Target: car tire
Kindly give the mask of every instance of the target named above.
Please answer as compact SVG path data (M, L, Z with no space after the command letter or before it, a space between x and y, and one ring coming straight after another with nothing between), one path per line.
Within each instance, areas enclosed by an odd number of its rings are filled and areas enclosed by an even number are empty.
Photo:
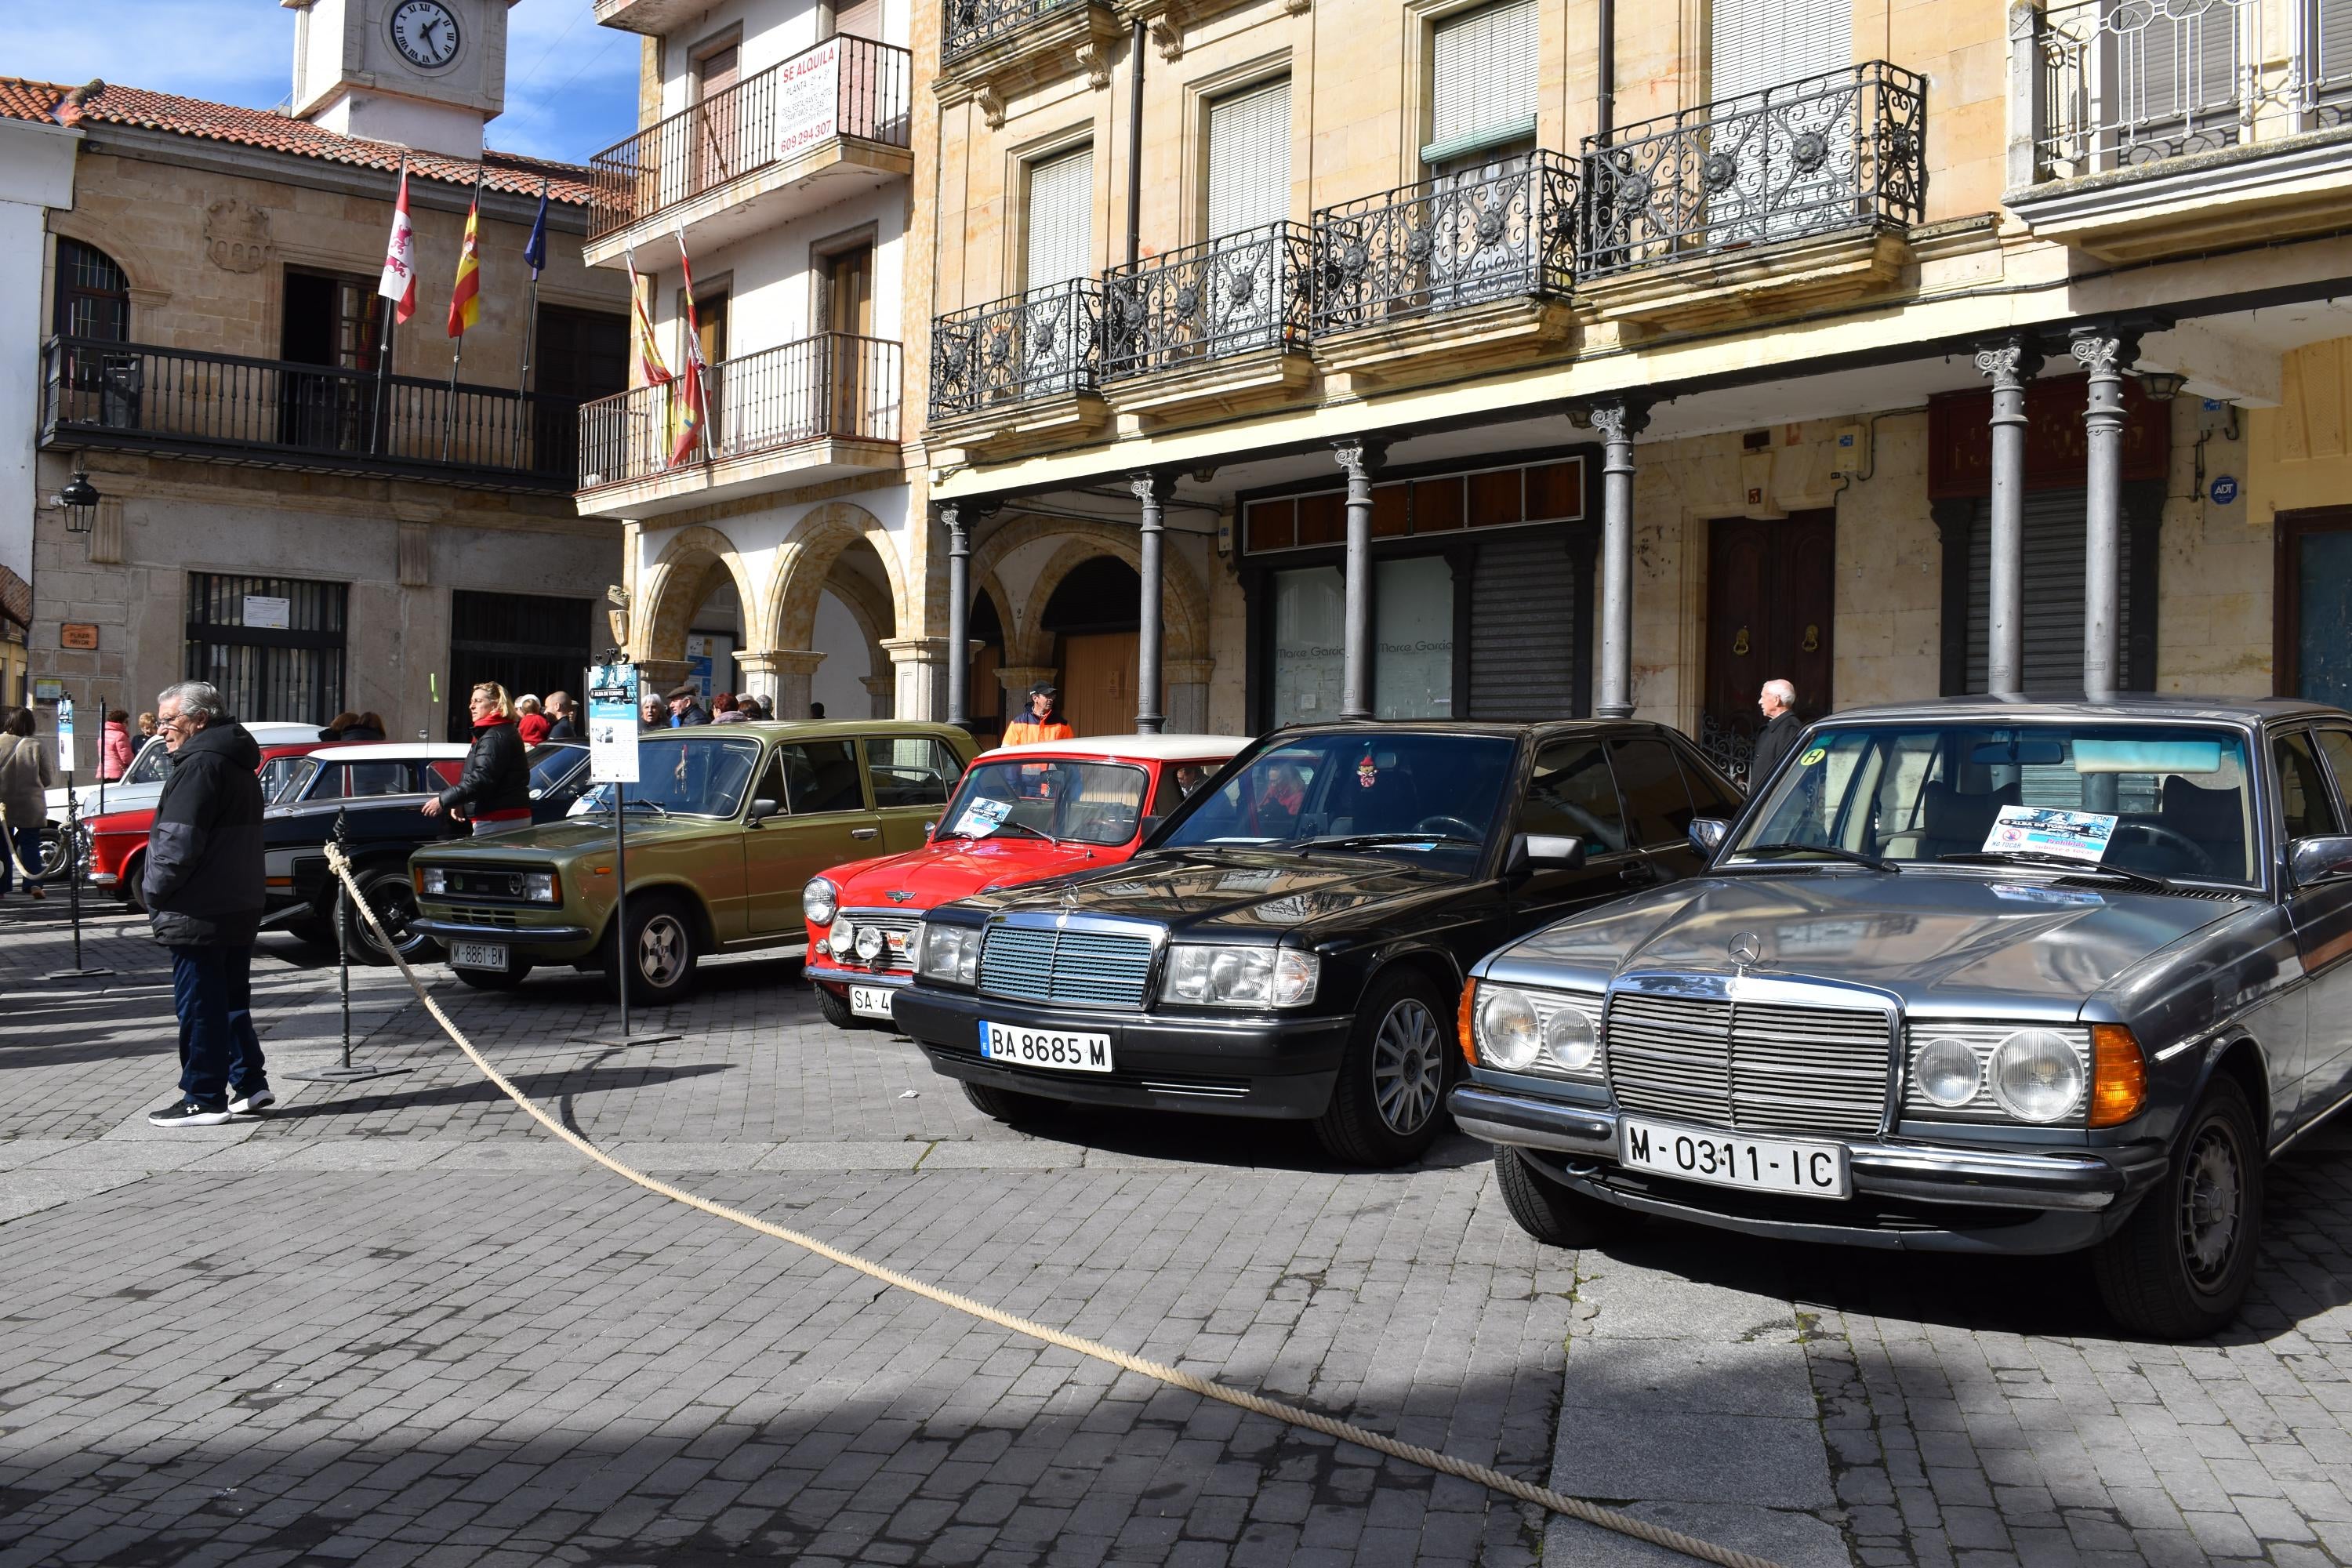
M689 906L674 896L652 894L629 900L625 947L616 940L614 929L608 926L603 965L608 996L619 1000L624 951L635 960L627 976L631 1005L661 1005L683 999L693 990L700 944L697 923Z
M401 956L413 964L436 961L440 955L440 946L430 938L408 928L418 913L413 884L404 868L385 868L362 872L356 879L361 896L373 908ZM378 942L373 930L354 901L347 897L341 907L345 937L352 962L379 967L393 963L391 953Z
M125 866L118 887L121 900L129 911L142 915L150 913L143 896L142 883L144 868L143 856L134 856Z
M504 972L451 966L451 972L458 981L472 988L485 991L504 992L518 989L530 973L532 965L527 963L511 963L509 968Z
M846 997L824 985L816 985L816 991L822 1014L826 1023L836 1028L845 1030L858 1027L860 1021L851 1013Z
M1359 1006L1328 1106L1314 1124L1317 1136L1328 1152L1348 1163L1381 1167L1403 1165L1427 1150L1445 1122L1444 1090L1456 1047L1447 1025L1455 1009L1433 981L1408 970L1376 980Z
M66 836L64 830L54 824L45 824L40 831L37 864L35 868L38 882L48 883L59 880L67 873L68 858L66 851Z
M1636 1226L1637 1215L1571 1190L1543 1173L1517 1149L1499 1144L1493 1154L1496 1182L1509 1215L1530 1237L1545 1245L1565 1248L1582 1248L1621 1237Z
M2223 1328L2235 1317L2253 1279L2263 1194L2263 1146L2248 1098L2233 1078L2216 1076L2188 1118L2160 1184L2144 1196L2123 1227L2094 1249L2092 1260L2100 1297L2117 1324L2134 1333L2167 1342L2203 1338Z
M963 1079L961 1086L965 1098L973 1108L997 1121L1008 1123L1035 1122L1061 1110L1062 1102L1038 1096Z

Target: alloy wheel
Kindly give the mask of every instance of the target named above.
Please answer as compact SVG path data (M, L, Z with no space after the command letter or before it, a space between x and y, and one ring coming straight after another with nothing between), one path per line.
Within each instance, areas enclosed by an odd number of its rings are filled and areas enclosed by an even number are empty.
M642 926L636 942L639 973L646 983L656 989L667 989L679 979L685 968L688 950L687 933L678 917L667 911L655 914Z
M1408 995L1395 1004L1383 1019L1373 1042L1372 1087L1375 1105L1387 1129L1402 1137L1420 1132L1437 1108L1442 1089L1445 1041L1433 1013L1422 1001Z
M388 950L371 927L361 921L362 932L370 944L380 951L407 954L419 940L409 928L417 912L413 890L404 879L386 878L368 892L368 902L391 945Z
M2244 1181L2242 1155L2227 1127L2209 1122L2199 1133L2182 1165L2179 1206L2180 1245L2189 1273L2201 1288L2210 1289L2229 1273L2240 1238Z

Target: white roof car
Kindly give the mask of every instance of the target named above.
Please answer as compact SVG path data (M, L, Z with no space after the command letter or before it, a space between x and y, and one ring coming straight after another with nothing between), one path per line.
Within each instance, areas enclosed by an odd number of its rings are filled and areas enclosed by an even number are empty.
M104 784L103 803L106 812L146 809L156 805L169 773L169 752L158 736L142 745L122 779ZM315 724L269 721L245 724L247 730L262 747L318 741L320 727ZM96 814L100 803L100 784L94 773L86 777L77 773L73 789L78 811L84 816ZM67 821L67 790L61 786L47 792L46 801L49 820L61 826ZM77 752L83 750L81 734L77 734Z
M1215 734L1129 734L1110 736L1086 736L1070 740L1033 742L995 748L983 753L978 761L1035 753L1162 761L1225 760L1254 742L1255 737Z

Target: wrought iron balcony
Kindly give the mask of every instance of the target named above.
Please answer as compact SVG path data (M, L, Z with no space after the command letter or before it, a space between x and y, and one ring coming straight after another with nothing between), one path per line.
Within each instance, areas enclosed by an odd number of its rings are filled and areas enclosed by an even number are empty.
M1571 161L1555 152L1538 151L1320 210L1314 222L1312 331L1318 336L1517 297L1566 295L1571 287L1574 268L1577 176Z
M59 337L44 344L42 445L136 450L282 469L404 478L477 488L563 490L571 487L577 403L523 392L398 375L378 379L375 373L86 338Z
M1884 61L1874 61L1622 128L1609 137L1584 140L1583 221L1577 268L1586 278L1635 267L1875 225L1909 225L1922 218L1925 189L1924 79Z
M1051 13L1083 4L1086 0L944 0L943 59L951 61L1016 34Z
M1160 372L1259 350L1306 346L1312 245L1305 226L1279 223L1181 249L1107 273L1102 291L1103 377L1106 381Z
M593 242L770 165L788 163L835 137L856 138L901 150L909 146L911 64L908 49L841 34L706 99L591 158L593 195L587 236Z
M895 342L830 331L715 363L705 381L706 421L702 437L682 454L677 452L686 395L680 383L639 387L582 405L579 410L579 489L582 492L656 478L669 469L749 458L820 440L856 440L895 443L900 439L901 345Z
M1082 277L935 319L932 331L929 416L936 422L1001 405L1092 390L1101 369L1103 291L1098 279Z
M2031 125L2035 157L2030 181L2066 178L2221 150L2352 122L2352 8L2336 0L2079 0L2046 9L2020 5L2011 10L2011 44L2023 100L2012 123Z

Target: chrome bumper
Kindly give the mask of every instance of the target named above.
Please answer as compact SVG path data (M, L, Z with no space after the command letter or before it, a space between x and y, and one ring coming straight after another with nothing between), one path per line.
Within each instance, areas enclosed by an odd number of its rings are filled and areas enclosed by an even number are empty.
M2167 1162L2163 1149L2143 1145L2085 1152L2027 1152L1830 1138L1846 1147L1854 1190L1917 1202L2039 1210L2102 1211L2145 1190L2160 1176ZM1612 1109L1563 1105L1465 1083L1453 1090L1448 1106L1460 1130L1491 1142L1530 1148L1572 1158L1616 1162L1618 1113Z
M535 926L520 928L479 925L419 916L408 922L411 930L446 942L453 940L496 942L515 945L530 945L588 941L592 933L587 928L575 926Z
M842 968L811 956L804 961L803 973L805 978L813 982L901 989L912 984L915 979L911 972L877 972L868 970Z

